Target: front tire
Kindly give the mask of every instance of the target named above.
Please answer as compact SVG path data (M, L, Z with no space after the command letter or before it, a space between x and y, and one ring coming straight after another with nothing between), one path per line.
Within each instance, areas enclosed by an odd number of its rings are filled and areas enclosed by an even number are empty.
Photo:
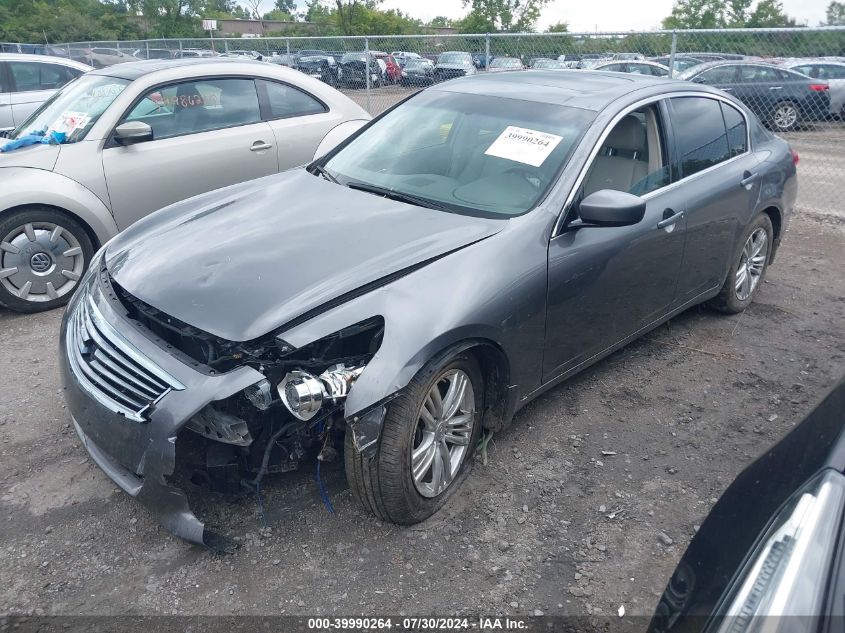
M0 220L0 304L17 312L31 313L52 309L67 303L89 263L93 254L93 245L85 230L79 222L62 212L50 208L28 207L11 213Z
M728 314L736 314L745 310L751 303L764 278L771 255L773 240L773 230L771 220L767 214L761 212L751 223L744 233L726 280L719 294L710 303L711 307Z
M403 525L419 523L433 515L450 497L468 475L481 427L483 380L477 362L466 351L433 360L417 374L401 395L389 404L384 423L378 452L372 460L365 459L353 446L352 433L347 431L345 446L345 463L347 476L353 495L362 505L379 519Z

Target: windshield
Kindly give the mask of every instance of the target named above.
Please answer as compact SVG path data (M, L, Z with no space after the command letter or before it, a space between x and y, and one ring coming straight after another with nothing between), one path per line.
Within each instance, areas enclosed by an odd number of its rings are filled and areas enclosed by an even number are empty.
M388 113L331 158L324 166L326 172L341 184L360 188L365 185L420 199L451 212L489 217L506 217L522 214L534 206L552 182L595 115L591 110L490 96L433 91L425 91Z
M453 52L442 53L438 58L438 63L470 64L472 63L472 57L467 53Z
M33 132L65 132L67 135L64 143L71 143L82 140L101 115L130 82L126 80L107 76L83 75L74 81L68 84L40 107L28 120L16 129L12 136L13 140Z
M366 53L347 53L341 58L341 63L347 63L357 61L364 62L366 58Z
M425 68L428 64L421 60L409 60L406 64L406 69L410 70L417 69L421 69Z

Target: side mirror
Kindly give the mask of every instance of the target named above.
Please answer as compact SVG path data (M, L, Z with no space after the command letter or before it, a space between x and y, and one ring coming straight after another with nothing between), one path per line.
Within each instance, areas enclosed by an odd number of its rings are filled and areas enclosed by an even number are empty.
M120 124L116 127L114 133L114 137L116 142L121 145L126 146L142 142L153 140L153 130L148 124L141 121L131 121Z
M600 190L589 195L582 200L578 208L578 213L581 221L584 225L601 226L625 226L639 223L643 219L646 208L646 202L641 198L626 192L611 190Z

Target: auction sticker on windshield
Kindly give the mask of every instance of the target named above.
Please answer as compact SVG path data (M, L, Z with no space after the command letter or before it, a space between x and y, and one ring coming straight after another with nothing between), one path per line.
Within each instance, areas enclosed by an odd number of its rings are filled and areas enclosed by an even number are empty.
M487 155L502 158L538 167L544 162L561 141L563 137L552 134L514 126L508 126L484 153Z

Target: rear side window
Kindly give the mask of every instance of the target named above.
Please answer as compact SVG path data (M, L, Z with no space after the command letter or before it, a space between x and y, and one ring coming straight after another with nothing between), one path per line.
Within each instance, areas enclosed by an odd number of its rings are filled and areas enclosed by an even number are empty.
M776 69L762 66L740 66L740 81L749 83L766 82L778 82L783 80L783 74Z
M56 64L33 62L21 62L13 61L8 63L15 87L16 92L47 90L55 90L63 86L81 73L81 71Z
M827 65L820 65L815 67L818 71L817 74L812 76L822 79L845 79L845 66Z
M700 82L711 84L722 84L735 83L736 67L734 66L717 66L701 73L697 78Z
M289 85L266 81L261 81L266 90L267 98L270 114L270 118L274 119L295 117L327 112L327 108L320 101L300 90Z
M732 157L742 154L747 151L747 128L745 119L741 113L735 108L723 102L721 104L724 117L730 155Z
M679 97L671 99L673 114L673 126L675 133L677 150L679 157L682 177L686 177L715 165L728 159L730 154L724 119L719 100L697 97Z

